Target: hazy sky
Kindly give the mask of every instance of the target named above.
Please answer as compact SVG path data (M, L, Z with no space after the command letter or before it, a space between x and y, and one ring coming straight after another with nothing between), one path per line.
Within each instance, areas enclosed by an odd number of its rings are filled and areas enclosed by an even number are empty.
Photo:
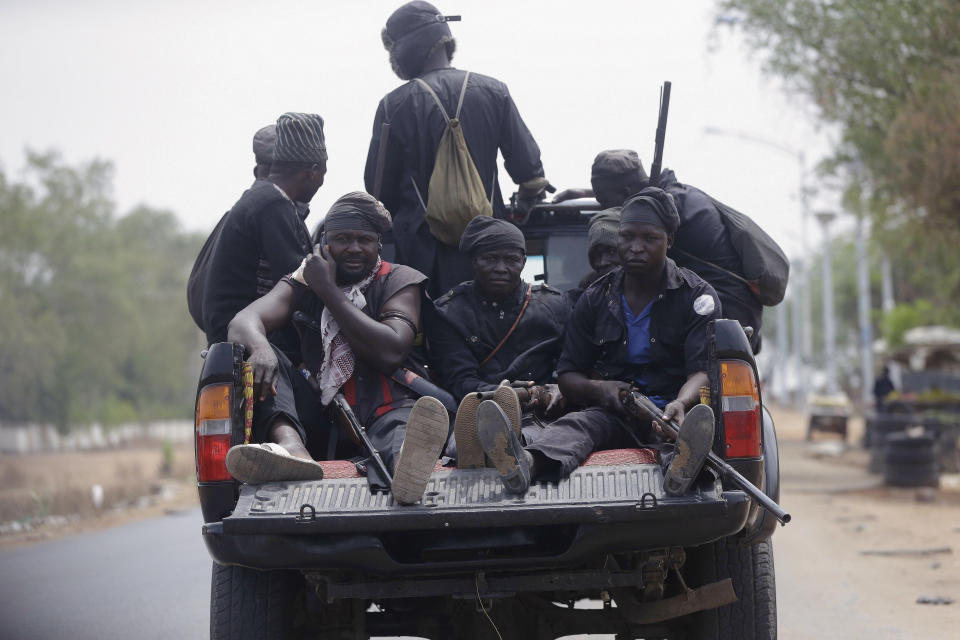
M9 175L21 171L24 149L60 149L70 163L100 157L115 162L115 198L122 213L140 202L174 211L187 229L207 231L252 181L251 134L286 110L317 112L324 116L330 161L326 182L315 198L308 224L312 227L338 195L362 187L362 174L375 108L382 95L400 84L390 68L378 34L399 0L231 2L169 0L162 2L0 0L0 164ZM453 65L497 77L508 84L521 113L541 147L547 177L559 188L588 185L590 163L599 149L635 147L648 167L652 153L660 83L671 79L673 89L664 165L675 169L680 180L699 187L752 216L794 256L799 249L798 165L794 157L736 139L704 134L704 127L746 132L805 152L811 166L829 150L827 136L815 129L808 104L785 93L778 81L761 76L760 63L726 27L712 32L714 4L708 1L447 1L437 4L445 14L463 14L463 22L451 24L459 48ZM835 194L820 194L813 208L835 207ZM512 191L509 177L500 173L505 196ZM811 226L811 245L820 238Z

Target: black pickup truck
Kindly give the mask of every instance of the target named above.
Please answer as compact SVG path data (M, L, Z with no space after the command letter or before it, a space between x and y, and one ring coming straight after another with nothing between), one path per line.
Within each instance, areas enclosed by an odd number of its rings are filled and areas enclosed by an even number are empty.
M535 483L523 497L504 493L496 471L436 467L420 505L400 506L387 494L373 494L350 461L325 461L325 480L242 485L232 479L223 464L228 447L244 441L243 348L220 342L206 352L197 392L196 435L198 486L204 521L201 533L212 557L211 637L237 639L312 638L328 639L409 636L437 639L550 639L577 634L615 634L617 638L771 639L776 637L776 598L771 536L778 522L744 492L706 471L687 495L672 498L663 491L661 470L650 448L598 452L560 484ZM779 492L778 450L774 424L761 402L756 365L745 332L736 321L718 320L710 328L710 402L718 419L714 451L775 501ZM586 225L595 207L576 202L538 207L521 221L531 262L554 287L571 288L586 271Z

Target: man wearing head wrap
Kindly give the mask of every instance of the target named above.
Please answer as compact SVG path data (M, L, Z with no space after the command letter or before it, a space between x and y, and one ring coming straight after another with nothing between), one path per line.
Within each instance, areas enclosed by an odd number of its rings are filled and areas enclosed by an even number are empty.
M673 196L680 216L680 226L668 255L679 265L692 270L712 285L720 298L727 318L736 319L745 327L752 327L754 331L749 339L754 353L758 353L762 343L760 332L762 321L763 306L739 275L743 270L740 257L732 243L719 211L710 196L698 189L678 182L674 171L666 168L660 175L657 186ZM620 206L631 195L650 185L649 179L636 152L631 150L611 150L599 152L594 162L591 175L592 189L569 189L556 194L555 203L572 198L595 196L603 207Z
M563 332L570 309L569 302L559 291L544 284L533 285L522 281L521 272L526 262L526 246L523 234L511 221L479 216L467 224L459 248L472 262L476 279L458 285L435 302L434 311L428 318L428 346L430 361L437 374L436 378L461 404L455 424L459 467L483 466L483 454L476 440L476 401L471 392L497 390L502 380L526 381L533 385L544 409L551 403L560 403L554 373L562 345ZM498 391L514 408L511 412L518 423L520 418L516 395L506 389ZM532 420L528 420L525 429L532 428Z
M678 456L672 465L672 444L661 449L661 460L666 468L664 485L669 494L683 494L698 473L713 440L713 415L708 406L690 411L691 420L684 420L687 411L699 402L699 388L708 383L707 324L720 316L720 304L712 287L692 272L678 266L666 256L680 222L670 194L649 187L627 201L621 212L618 245L621 266L610 272L585 291L568 322L563 353L557 367L560 389L569 401L589 408L565 416L547 426L534 442L521 449L498 406L482 403L478 410L480 442L501 473L507 490L524 493L532 478L555 480L567 476L595 450L636 446L620 397L633 385L664 409L664 417L681 423L680 439L689 447L690 456ZM661 439L652 427L637 434L642 442L656 443Z
M257 179L226 215L211 255L204 285L203 312L204 327L209 344L226 341L228 324L236 313L267 292L285 275L291 272L310 251L310 238L298 203L308 203L323 183L327 159L322 118L317 114L285 113L279 117L273 132L275 137L268 177ZM289 354L298 351L296 333L285 329L285 335L276 337L277 344ZM255 152L263 153L270 134L262 129L254 143ZM265 158L262 154L258 158L258 169Z
M445 17L434 5L419 0L402 5L389 17L381 35L395 74L408 82L386 95L378 104L365 170L366 189L380 198L394 215L397 261L414 267L431 277L430 293L436 297L472 276L470 260L454 247L439 242L431 233L424 216L437 150L447 121L429 91L414 78L427 83L451 119L459 111L459 122L472 160L496 217L504 217L505 209L497 177L497 150L503 153L507 173L520 187L521 196L530 198L542 193L546 186L539 148L521 117L506 85L491 77L458 70L450 66L456 46ZM385 145L381 185L377 185L377 168L381 145ZM383 123L389 123L389 133L383 137Z
M247 346L253 368L254 390L253 438L260 444L235 446L227 455L227 467L236 479L250 483L323 477L313 458L321 455L329 440L329 423L320 413L338 393L342 393L386 464L394 473L392 491L396 501L410 505L420 498L449 433L449 417L443 405L433 397L420 397L390 376L400 367L416 368L409 353L420 330L420 307L426 277L414 269L384 261L379 255L380 237L391 228L390 215L380 202L364 192L354 192L337 199L326 216L323 241L266 295L240 312L230 324L229 339ZM301 364L298 368L268 341L265 334L290 322L295 312L303 312ZM338 452L345 456L364 453L355 450Z
M618 265L617 242L621 207L617 206L599 212L593 215L588 226L588 260L591 270L581 280L578 287L567 291L565 295L571 300L571 309L576 303L584 290L597 279L610 271Z

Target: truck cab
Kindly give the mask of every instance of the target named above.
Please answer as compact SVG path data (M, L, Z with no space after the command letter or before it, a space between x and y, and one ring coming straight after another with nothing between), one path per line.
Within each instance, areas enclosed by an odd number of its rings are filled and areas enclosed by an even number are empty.
M777 522L747 494L708 469L701 473L692 490L681 497L667 496L653 447L596 452L568 478L558 483L534 483L524 496L505 493L495 469L461 469L437 466L419 505L399 506L389 494L371 493L367 481L350 461L325 460L323 480L246 485L232 480L223 462L229 447L244 442L245 411L242 345L218 342L206 352L197 391L196 436L198 487L203 515L202 534L212 558L211 638L359 638L378 637L551 639L574 634L615 634L619 637L762 639L776 638L776 596L771 537ZM718 320L709 327L710 401L717 419L714 452L774 500L779 498L779 468L775 427L762 403L756 364L744 329L734 320ZM593 200L539 205L513 218L527 238L528 262L541 268L533 276L561 289L573 288L587 270L587 224L598 207ZM389 260L392 247L386 237L383 256Z

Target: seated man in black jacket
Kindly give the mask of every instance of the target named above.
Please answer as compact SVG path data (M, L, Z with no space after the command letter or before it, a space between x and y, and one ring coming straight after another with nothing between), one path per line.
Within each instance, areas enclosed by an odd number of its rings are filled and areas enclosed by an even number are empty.
M538 429L529 415L522 421L516 394L508 386L501 386L502 381L525 381L532 385L532 395L545 411L558 405L561 399L555 383L554 371L562 348L562 337L570 309L567 297L545 284L532 285L521 281L521 273L526 261L525 239L521 231L509 221L483 216L474 219L466 226L459 249L473 260L475 280L462 283L436 301L434 313L429 316L427 336L430 359L440 384L450 391L460 404L455 423L458 467L484 466L483 453L476 438L476 408L479 403L473 392L493 391L508 413L514 428L519 430L524 421L524 434Z
M755 354L761 349L761 330L763 306L750 289L749 285L738 276L742 271L741 259L732 243L720 213L709 196L698 189L678 182L673 170L664 170L661 174L657 186L673 196L680 218L680 225L673 245L668 254L677 264L693 271L713 286L723 306L725 317L738 320L744 327L752 327L754 331L749 341ZM558 194L555 201L595 195L603 208L621 206L628 197L649 185L649 179L636 152L631 150L610 150L600 152L595 158L591 175L592 189L569 189Z
M390 228L389 212L367 193L357 192L343 196L332 206L325 219L325 246L317 245L296 271L282 280L270 292L241 311L230 324L229 340L246 345L253 370L255 400L253 438L262 444L240 445L228 451L226 466L237 480L254 484L277 480L318 479L323 471L312 459L328 440L328 422L320 412L341 392L389 469L395 468L392 490L396 501L409 504L419 500L450 431L447 410L433 397L420 397L390 376L401 364L410 367L409 352L420 329L421 297L426 278L414 269L381 261L379 253L380 236ZM302 337L303 368L296 366L265 338L269 332L289 322L295 311L303 311L319 330L305 330Z
M478 408L479 435L484 451L495 464L508 491L524 494L532 478L555 480L567 476L595 450L658 443L658 432L654 426L629 423L621 397L632 388L637 388L664 410L663 417L682 423L678 445L679 455L672 458L673 445L661 448L661 461L666 467L664 486L669 494L684 494L699 471L713 442L713 412L703 404L690 411L699 401L700 386L708 385L707 322L720 317L720 304L712 287L690 271L676 266L666 255L680 220L670 195L651 187L630 199L621 212L618 247L621 266L601 278L584 292L568 323L564 349L558 367L560 387L568 401L589 408L568 414L547 426L534 442L522 448L499 406L486 399Z

